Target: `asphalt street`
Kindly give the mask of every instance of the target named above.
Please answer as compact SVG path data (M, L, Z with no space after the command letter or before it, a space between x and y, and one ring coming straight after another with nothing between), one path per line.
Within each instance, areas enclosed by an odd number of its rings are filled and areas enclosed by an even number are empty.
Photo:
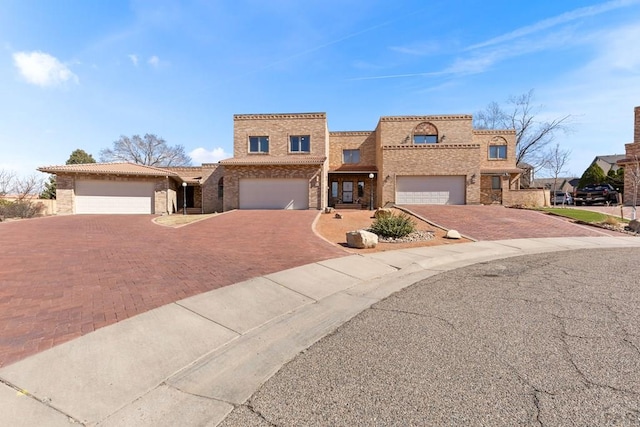
M531 255L485 262L435 275L377 303L290 361L222 422L222 426L446 426L640 426L640 249L636 248L579 250Z

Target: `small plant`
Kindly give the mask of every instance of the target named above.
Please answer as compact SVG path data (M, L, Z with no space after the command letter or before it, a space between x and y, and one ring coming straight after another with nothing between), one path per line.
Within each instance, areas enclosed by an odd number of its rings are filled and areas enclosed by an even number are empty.
M415 223L409 215L402 213L400 214L377 218L373 223L369 231L370 231L382 237L391 238L401 238L415 231Z

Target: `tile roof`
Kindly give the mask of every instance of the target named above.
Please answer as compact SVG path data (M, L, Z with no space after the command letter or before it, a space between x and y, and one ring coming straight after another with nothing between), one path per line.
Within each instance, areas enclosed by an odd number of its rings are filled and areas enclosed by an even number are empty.
M523 169L517 168L504 168L488 169L484 169L484 168L480 170L482 174L503 173L519 173L523 172Z
M323 156L309 156L305 155L297 156L280 156L256 155L255 156L237 157L219 161L220 164L233 166L234 165L283 165L321 165L327 158Z
M367 165L352 165L348 164L346 165L342 165L329 171L331 173L338 173L359 172L370 172L377 173L378 171L377 166Z
M124 162L118 163L93 163L64 165L39 167L37 170L44 172L57 174L60 173L73 173L96 174L130 175L145 176L171 176L176 177L179 175L174 172L156 167Z

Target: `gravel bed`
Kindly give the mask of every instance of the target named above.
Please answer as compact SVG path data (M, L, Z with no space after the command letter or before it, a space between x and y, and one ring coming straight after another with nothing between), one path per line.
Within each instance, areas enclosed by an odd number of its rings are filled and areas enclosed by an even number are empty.
M427 241L431 240L435 238L435 233L431 231L418 230L411 233L401 238L386 238L379 235L379 242L392 243L409 243L414 242Z

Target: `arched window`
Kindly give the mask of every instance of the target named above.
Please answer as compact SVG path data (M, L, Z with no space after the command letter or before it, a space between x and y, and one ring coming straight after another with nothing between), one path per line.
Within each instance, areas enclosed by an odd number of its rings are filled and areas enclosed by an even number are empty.
M223 198L224 190L223 177L221 177L218 182L218 198L221 199Z
M436 127L432 124L428 122L423 122L414 127L413 138L413 144L435 144L439 142L438 137L438 132Z
M507 141L501 137L497 136L493 137L489 143L488 150L488 159L493 160L502 160L507 159Z

